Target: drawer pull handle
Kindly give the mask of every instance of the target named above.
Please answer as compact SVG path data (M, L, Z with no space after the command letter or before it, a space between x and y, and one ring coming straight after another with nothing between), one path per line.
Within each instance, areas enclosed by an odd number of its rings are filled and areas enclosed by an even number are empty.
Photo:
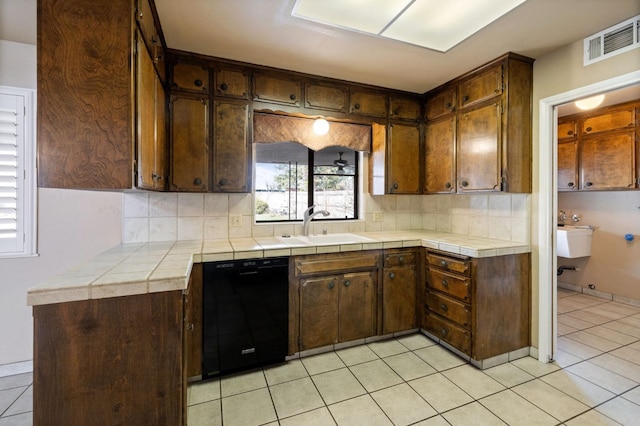
M591 132L592 131L592 127L587 127L586 130L587 132Z
M448 262L445 260L440 260L440 266L445 268L448 267Z
M466 96L463 96L462 100L463 102L467 102L469 100L469 96L468 95L464 95Z
M393 272L389 272L388 275L389 278L393 280L394 278L395 280L395 273Z
M331 281L328 285L328 288L331 289L333 289L335 286L335 280Z
M289 100L295 101L297 98L296 94L290 94L289 98L291 99Z
M354 108L355 110L359 110L361 106L360 105L359 103L355 103L354 106Z
M448 332L449 331L445 328L443 328L440 330L440 334L444 337L447 336Z
M346 287L349 287L351 284L350 280L346 280L344 283L345 288Z
M572 182L568 182L567 186L569 187L573 187L574 185L574 183Z
M446 312L448 311L448 307L447 305L443 303L441 306L442 311Z
M448 281L446 279L442 279L442 281L441 282L443 287L448 288Z
M195 180L194 178L194 184L196 185L200 185L202 184L202 180L200 178L196 178Z
M450 109L452 108L452 104L453 103L450 102L446 103L445 107L446 109Z
M226 91L228 89L228 85L226 83L222 83L220 86L221 91Z

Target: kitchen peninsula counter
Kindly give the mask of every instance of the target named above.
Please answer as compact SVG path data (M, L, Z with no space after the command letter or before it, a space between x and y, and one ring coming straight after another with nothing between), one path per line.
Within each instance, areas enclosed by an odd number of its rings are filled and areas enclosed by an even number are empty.
M332 242L303 242L297 237L262 237L221 240L174 241L120 244L28 290L27 303L32 306L66 302L153 293L187 289L193 263L269 257L413 247L425 247L477 258L498 256L531 252L530 244L441 232L419 230L363 233L352 233L357 241L337 244Z

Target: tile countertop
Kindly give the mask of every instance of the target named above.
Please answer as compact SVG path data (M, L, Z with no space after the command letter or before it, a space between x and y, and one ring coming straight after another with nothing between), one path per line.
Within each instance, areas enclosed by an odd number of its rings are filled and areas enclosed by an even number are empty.
M532 247L528 244L433 231L397 231L391 232L353 233L359 242L340 244L333 242L306 243L297 238L261 237L225 240L176 241L121 244L28 290L27 305L39 305L186 289L193 263L268 257L328 253L409 247L427 247L472 257L487 257L530 252Z

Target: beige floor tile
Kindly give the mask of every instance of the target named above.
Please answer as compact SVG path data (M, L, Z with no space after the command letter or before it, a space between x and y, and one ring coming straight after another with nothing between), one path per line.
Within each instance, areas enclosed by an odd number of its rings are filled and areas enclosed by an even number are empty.
M621 320L615 321L608 323L602 325L602 327L606 328L622 333L627 334L633 337L640 339L640 326L635 325L623 322L626 318Z
M623 359L632 363L640 365L640 351L635 350L628 347L623 347L618 349L611 352L610 353L615 356Z
M221 395L224 397L255 390L265 388L267 384L262 370L254 370L247 372L239 373L234 375L223 377L221 380Z
M408 350L405 346L393 339L388 340L370 343L368 344L369 348L377 354L381 358L396 355L401 353L408 352Z
M614 308L613 310L606 304L601 305L589 308L589 313L591 314L600 315L609 319L610 320L617 320L628 316L628 314L617 312Z
M569 426L618 426L621 424L595 410L591 410L564 423Z
M546 374L559 370L560 368L559 366L553 363L543 363L532 357L526 357L516 360L512 361L511 364L521 369L531 375L535 377L539 377Z
M33 373L26 373L25 374L21 374L3 377L0 377L0 390L5 390L18 387L26 387L33 383Z
M557 327L557 335L560 336L566 335L572 333L573 333L580 330L562 323L558 322Z
M190 426L222 426L221 399L215 400L195 405L189 406L187 412L187 424Z
M412 352L408 352L384 358L384 362L388 365L401 377L406 381L409 381L421 377L436 373L436 370Z
M511 390L507 390L482 399L479 402L497 416L511 426L548 426L555 425L559 422L548 414L533 404Z
M455 409L443 414L443 416L452 426L466 426L470 424L470 421L475 426L481 426L485 425L489 426L500 425L507 425L504 422L488 410L478 402L474 402Z
M616 342L622 345L628 345L634 342L638 341L638 338L622 333L616 331L602 326L596 326L598 327L589 328L587 332L594 335Z
M450 426L450 424L440 415L438 415L417 423L413 426Z
M593 329L587 329L589 330L580 331L564 336L567 338L576 341L580 343L594 348L599 350L603 352L607 352L613 350L622 346L621 344L606 338L601 337L590 332Z
M634 381L640 384L640 365L635 364L610 354L604 354L588 361L594 364Z
M438 371L442 371L448 369L453 368L466 363L466 361L441 346L437 345L413 351L413 352Z
M372 392L384 388L398 384L403 382L402 378L399 376L388 366L381 360L377 360L357 365L350 367L351 371L365 388L368 392Z
M639 386L621 395L624 398L638 405L640 405L640 386Z
M276 414L268 388L264 388L240 394L222 398L222 410L223 424L226 426L248 426L259 425L277 420Z
M557 338L558 349L573 355L582 359L588 359L599 355L603 353L603 351L579 342L575 340L570 339L566 336Z
M28 413L20 414L15 416L5 417L0 418L0 426L33 426L33 412Z
M592 323L576 318L571 317L565 314L566 315L558 315L558 323L566 325L576 329L577 330L581 330L589 328L595 326Z
M638 385L638 383L599 366L591 362L587 361L567 368L566 371L570 372L602 387L616 394L619 394L629 390Z
M596 410L621 424L628 426L634 426L639 424L640 420L640 406L628 400L621 397L616 398L596 408Z
M0 414L4 413L11 405L17 399L26 391L27 387L16 387L18 388L13 388L5 390L0 391Z
M484 373L490 376L495 380L499 382L505 387L509 388L534 379L535 377L510 363L506 363L483 371Z
M408 382L411 387L434 408L440 413L463 405L473 401L473 398L467 394L440 373L438 373Z
M402 344L410 350L415 350L427 347L436 345L437 343L424 335L420 333L416 333L418 334L413 334L395 339Z
M12 416L29 412L33 411L33 386L29 385L11 405L4 413L0 413L4 416Z
M584 305L585 307L601 305L601 304L610 303L610 301L609 300L585 294L578 294L573 297L574 300L578 301Z
M585 321L594 325L600 325L612 321L612 319L607 317L600 314L596 314L588 310L581 310L575 311L565 314L566 316Z
M392 425L392 423L369 395L364 395L359 397L341 402L336 404L330 405L329 408L334 418L339 426L381 426Z
M629 344L629 348L633 349L637 351L640 351L640 341L636 341L635 343Z
M330 426L336 424L331 415L327 407L323 407L318 409L284 419L280 419L280 426Z
M313 381L324 401L328 405L361 395L366 394L366 391L347 367L341 369L332 371L312 376Z
M616 395L599 386L569 372L565 370L561 370L540 378L544 382L569 395L591 408L608 400Z
M193 405L221 398L220 385L220 380L218 379L211 380L193 383L188 386L188 405Z
M640 314L640 308L627 304L616 302L609 302L605 304L600 306L600 308L605 309L623 314L626 316L631 316L635 315Z
M370 361L380 359L367 345L362 345L340 350L336 352L342 361L348 366L354 365Z
M535 405L559 420L564 421L587 411L590 408L580 402L539 379L514 387L512 390Z
M563 368L576 364L583 361L582 359L573 355L558 349L557 349L555 354L554 363Z
M404 383L399 385L384 389L371 394L372 397L396 426L403 425L408 425L436 415L438 413L428 404L407 384Z
M313 375L346 367L345 365L335 352L328 352L326 353L304 358L301 359L309 374Z
M309 376L303 364L300 360L294 360L281 364L264 368L264 372L268 386L272 386L281 383L302 378Z
M310 377L304 378L275 385L269 388L276 410L278 418L285 418L318 408L325 405Z
M442 374L468 394L475 399L478 399L505 390L504 386L482 371L468 364L442 372Z

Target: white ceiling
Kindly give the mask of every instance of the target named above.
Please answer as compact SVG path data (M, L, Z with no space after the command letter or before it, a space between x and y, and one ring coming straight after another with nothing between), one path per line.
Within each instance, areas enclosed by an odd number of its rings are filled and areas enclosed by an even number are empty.
M640 13L640 0L529 0L445 53L430 50L405 43L336 28L293 17L291 13L295 0L155 0L167 44L171 48L291 70L419 93L427 91L508 51L536 58L567 44L574 42ZM0 0L0 39L36 44L36 0Z

